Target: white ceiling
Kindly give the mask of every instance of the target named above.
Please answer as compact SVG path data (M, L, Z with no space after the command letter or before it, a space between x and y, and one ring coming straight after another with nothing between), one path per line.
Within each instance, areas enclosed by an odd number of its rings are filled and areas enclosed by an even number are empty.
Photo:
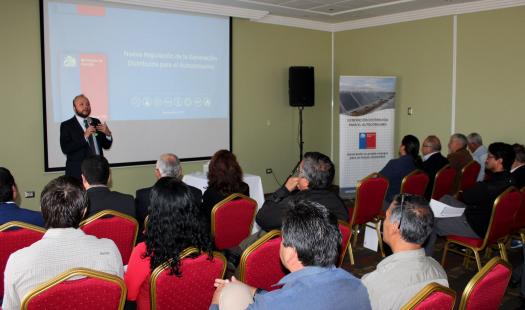
M113 2L201 13L244 18L259 22L276 24L334 32L344 30L362 28L421 19L483 11L525 5L525 0L100 0L98 1Z

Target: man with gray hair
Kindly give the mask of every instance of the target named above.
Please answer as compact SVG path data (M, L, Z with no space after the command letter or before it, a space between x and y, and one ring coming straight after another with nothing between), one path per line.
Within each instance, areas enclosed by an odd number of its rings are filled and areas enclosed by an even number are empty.
M181 181L183 177L181 162L175 154L169 153L165 153L160 156L155 165L155 176L157 180L163 177L171 177ZM144 221L148 213L148 208L150 204L150 194L152 187L146 187L148 188L143 188L136 191L135 202L137 214L137 219L139 223L141 233L143 230ZM196 204L200 207L202 202L202 193L198 188L185 184L188 186Z
M422 167L423 171L429 176L429 183L425 192L425 196L428 200L431 197L434 184L435 176L439 170L448 164L448 160L441 154L441 143L438 137L434 135L429 135L423 142L421 146L422 160L423 160Z
M397 196L392 203L386 213L386 217L383 223L383 240L391 247L393 254L381 261L373 272L364 275L361 279L368 291L373 309L400 309L404 305L426 285L434 281L448 287L447 275L442 266L431 257L426 256L422 246L432 231L434 218L433 213L424 197L403 194Z
M488 152L487 148L483 144L482 137L478 133L474 132L467 135L468 143L468 148L472 154L473 159L480 164L481 168L477 180L478 182L483 181L485 176L485 171L484 166L487 158Z
M449 152L447 158L452 168L456 169L457 172L453 187L452 187L454 191L458 189L460 181L461 176L461 172L464 166L466 166L469 162L473 160L472 156L467 149L468 141L466 136L460 133L456 133L451 136L448 144Z

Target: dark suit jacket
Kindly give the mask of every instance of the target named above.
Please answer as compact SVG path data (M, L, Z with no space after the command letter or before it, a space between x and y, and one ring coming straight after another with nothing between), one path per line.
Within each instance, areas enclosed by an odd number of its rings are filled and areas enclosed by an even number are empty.
M389 182L389 185L385 200L389 205L395 195L400 193L400 189L403 178L417 168L414 163L413 158L409 155L404 155L398 158L390 160L386 165L379 173L381 175L387 178Z
M427 188L425 192L425 198L430 199L432 192L433 187L436 173L446 165L450 162L439 152L430 156L427 160L422 163L422 168L425 173L429 176L429 182Z
M516 188L517 186L519 190L525 186L525 165L522 166L518 168L511 174L514 179L516 183Z
M60 144L62 151L66 156L66 164L65 175L72 176L80 180L81 173L81 169L80 169L82 161L91 154L89 144L84 137L84 130L74 115L72 118L61 123L60 130ZM112 145L112 140L107 139L106 135L102 133L98 133L95 139L96 140L100 151L100 155L103 155L103 149L107 149ZM101 123L98 119L92 118L93 122Z
M88 214L84 217L86 218L104 210L114 210L128 215L134 218L136 217L135 206L133 196L109 190L109 188L105 187L92 187L87 190L87 194L89 199L89 205Z
M41 213L39 212L20 208L14 203L0 203L0 225L12 221L20 221L25 223L32 224L38 226L44 227L44 221Z

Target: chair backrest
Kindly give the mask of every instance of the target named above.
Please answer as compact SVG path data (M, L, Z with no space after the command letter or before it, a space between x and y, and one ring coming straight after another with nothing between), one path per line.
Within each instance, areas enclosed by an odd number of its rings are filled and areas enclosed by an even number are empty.
M194 248L188 248L182 252L180 256L181 264L180 269L181 275L179 276L170 274L170 269L168 264L164 264L156 268L152 273L150 279L150 291L151 309L169 309L173 310L180 309L194 310L201 309L207 309L211 303L212 298L215 290L214 283L215 279L219 278L223 278L226 268L226 260L223 255L217 252L213 252L213 258L210 258L207 253L199 253L198 249Z
M387 179L376 173L373 173L358 182L356 189L356 196L352 214L349 219L350 225L363 224L369 222L380 213L383 207L383 203L388 189L389 183Z
M512 226L512 231L515 231L525 227L525 187L524 187L520 190L521 196L521 201L520 206L518 210L514 219L513 228Z
M338 223L339 228L342 236L342 240L340 248L340 255L338 260L337 267L339 267L343 264L344 257L349 246L352 233L352 230L349 224L343 221L339 220Z
M125 301L127 289L123 280L117 276L84 268L75 268L61 274L47 282L40 285L31 291L23 298L22 302L21 309L25 310L52 309L75 309L80 310L87 309L123 309ZM74 277L76 279L67 280Z
M424 196L427 185L428 185L429 179L428 175L421 170L416 169L409 174L403 178L400 192L401 194L405 193L415 195Z
M479 172L481 168L480 164L474 160L472 160L466 165L462 168L461 173L459 188L459 191L463 191L471 187L477 182L477 178L479 174Z
M269 291L279 288L271 285L277 284L280 279L286 275L285 269L281 263L279 252L280 245L282 238L279 230L272 230L260 238L246 249L241 256L239 267L240 280L249 285Z
M0 225L0 296L3 296L4 290L4 273L7 262L10 255L18 250L28 246L41 239L45 232L43 228L33 225L17 221L12 221Z
M439 200L443 196L447 194L452 194L453 186L457 171L448 164L447 164L436 173L431 198L435 200Z
M138 222L133 217L113 210L104 210L97 213L80 223L80 228L87 234L95 236L98 238L107 238L113 240L118 248L123 260L123 264L127 265L137 237L138 227Z
M506 236L510 233L513 223L515 215L520 206L521 198L521 194L515 187L511 186L495 199L489 224L482 247L495 243L500 239Z
M459 307L460 310L469 309L499 309L501 301L504 295L510 279L512 272L511 266L499 257L493 257L468 283L463 292Z
M215 205L212 210L211 217L211 228L212 234L216 248L220 250L237 246L243 240L251 234L252 227L257 208L257 202L249 197L236 193L229 196Z
M454 307L456 296L456 292L453 290L437 283L433 282L428 284L422 289L400 309L405 310L452 310Z

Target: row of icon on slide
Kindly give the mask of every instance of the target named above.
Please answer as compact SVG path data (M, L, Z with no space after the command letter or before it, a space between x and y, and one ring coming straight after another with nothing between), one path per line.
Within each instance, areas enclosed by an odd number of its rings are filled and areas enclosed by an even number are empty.
M131 98L131 106L138 108L152 108L150 107L159 108L182 107L206 108L211 106L211 102L210 98L206 97L189 97L167 96L159 97L161 96L150 97L152 96L135 96Z

